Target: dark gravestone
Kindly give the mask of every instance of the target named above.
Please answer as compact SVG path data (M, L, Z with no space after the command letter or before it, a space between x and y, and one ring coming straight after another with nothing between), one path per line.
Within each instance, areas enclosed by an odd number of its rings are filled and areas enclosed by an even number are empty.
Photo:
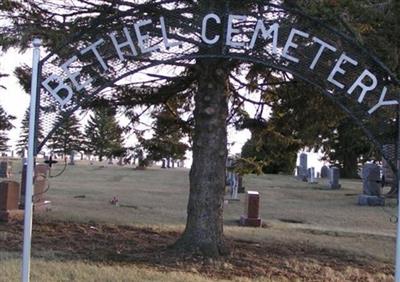
M397 188L397 183L395 175L392 168L389 164L387 160L383 159L382 160L382 186L390 186L391 188L389 192L388 191L387 196L391 197L395 197L397 193L396 194ZM391 162L395 163L396 155L396 146L393 144L385 144L382 149L385 155Z
M380 196L381 194L380 179L381 181L380 174L380 169L378 165L370 163L372 164L365 164L363 167L362 171L363 189L363 194L371 196Z
M328 167L324 165L325 166L322 166L320 175L322 179L323 178L328 178L329 176L329 169Z
M11 176L11 162L9 161L1 161L0 164L0 178L10 178Z
M379 206L383 206L385 203L384 198L381 197L381 188L380 179L381 181L380 172L380 168L376 164L370 163L372 164L365 164L362 170L363 190L363 194L359 195L358 200L358 205Z
M10 222L15 220L22 221L24 213L23 210L18 210L20 198L20 186L18 182L12 181L4 181L0 183L0 221Z
M311 179L312 175L312 171L311 168L308 168L307 171L307 178L308 180Z
M67 164L71 165L75 165L75 152L73 149L70 153L69 163Z
M248 191L246 195L245 205L244 210L244 215L241 216L240 220L240 224L242 225L256 227L260 227L261 225L260 210L260 196L258 192L256 191Z
M9 210L14 210L18 209L20 198L20 186L18 182L14 181L2 181L0 184L0 210L4 211Z
M244 176L240 175L238 177L238 193L245 193L245 187L243 185L243 177Z
M119 157L118 162L118 166L123 166L124 165L123 158L124 157Z
M330 175L329 184L329 188L332 189L340 189L341 187L341 185L339 183L340 176L340 172L339 168L335 167L332 167L330 170L329 177Z
M298 178L303 181L307 181L308 171L307 173L308 165L308 158L307 154L303 153L299 156L300 162L298 169Z

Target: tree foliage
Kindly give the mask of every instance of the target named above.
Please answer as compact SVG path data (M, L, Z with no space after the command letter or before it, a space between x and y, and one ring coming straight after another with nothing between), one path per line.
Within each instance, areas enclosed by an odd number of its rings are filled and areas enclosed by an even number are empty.
M98 156L100 161L102 161L104 157L110 158L114 156L121 156L124 154L125 150L123 146L122 128L119 125L115 118L115 114L112 110L105 108L96 108L94 112L89 119L87 124L85 128L85 151Z
M61 116L56 119L55 124L60 124L52 136L49 141L48 147L55 153L62 154L67 155L65 154L70 154L74 151L80 151L83 147L83 136L80 130L80 124L76 116L74 114L70 116L63 122L61 122L65 119Z
M6 151L9 147L7 143L8 143L9 139L6 132L10 130L15 127L13 125L10 121L15 120L15 117L11 115L8 115L2 107L0 107L0 151Z
M29 128L29 124L30 112L29 107L25 112L24 116L21 122L19 139L18 139L16 144L17 154L22 157L25 157L25 153L28 148ZM36 134L38 142L39 143L44 137L43 132L42 121L39 112L38 125L37 123Z
M177 105L172 99L159 108L161 109L153 112L153 118L155 119L153 127L154 131L152 138L148 139L142 138L139 140L143 147L148 153L147 158L156 161L161 161L162 159L181 160L185 159L185 154L188 148L187 144L181 141L184 136L183 130L180 124L180 120Z

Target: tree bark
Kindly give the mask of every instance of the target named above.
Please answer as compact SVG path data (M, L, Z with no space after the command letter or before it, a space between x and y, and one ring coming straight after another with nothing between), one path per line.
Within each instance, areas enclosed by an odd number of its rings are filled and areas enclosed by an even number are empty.
M227 92L228 72L225 67L226 62L214 59L205 59L198 62L197 67L199 75L198 80L198 91L195 97L195 109L194 113L195 125L193 140L193 162L190 172L190 193L187 211L188 215L185 231L175 246L194 252L213 257L226 253L227 249L224 243L223 232L223 205L225 182L225 169L227 153L227 129L226 122L228 113Z

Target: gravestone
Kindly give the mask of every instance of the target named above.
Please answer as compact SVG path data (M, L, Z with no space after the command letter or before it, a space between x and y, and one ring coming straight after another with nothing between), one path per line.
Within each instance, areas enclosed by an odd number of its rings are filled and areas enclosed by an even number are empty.
M300 179L301 171L301 167L300 166L296 166L296 175L298 179Z
M14 220L19 220L19 221L23 220L23 216L24 214L23 210L18 210L20 198L20 186L18 182L14 181L4 181L0 183L0 221L8 222Z
M307 173L308 165L308 158L307 154L303 153L301 153L299 159L300 157L300 163L298 169L298 178L303 181L307 181L308 171Z
M0 164L0 178L10 178L11 176L11 162L9 161L1 161Z
M34 205L40 205L44 203L44 193L47 189L48 188L49 166L46 164L37 164L35 167L34 176L33 199ZM21 205L23 208L25 201L26 170L26 166L24 166L23 171L21 185Z
M70 153L70 158L69 165L75 165L75 152L73 149Z
M2 181L0 184L0 210L3 211L10 210L14 210L18 209L19 205L20 197L20 186L18 182L14 181Z
M384 198L381 197L381 183L380 170L379 166L373 163L365 164L362 169L363 190L363 194L359 195L358 200L358 205L379 206L383 206L385 202Z
M226 161L226 185L228 185L231 196L231 200L239 200L238 195L239 191L239 187L241 184L241 176L236 172L234 170L236 164L236 160L232 157L228 157ZM242 187L241 190L243 190Z
M341 185L339 183L340 176L340 172L339 168L335 167L333 167L330 169L329 178L329 188L332 189L340 189L341 187Z
M308 182L313 184L317 183L315 179L315 169L316 168L312 167L308 169Z
M329 168L325 165L323 166L322 166L320 175L322 179L323 178L328 178L329 176Z
M382 186L390 186L391 188L389 192L388 191L387 196L392 197L396 197L397 185L395 178L396 177L393 171L388 162L384 159L382 159ZM383 149L384 154L393 162L395 162L396 148L397 147L393 144L385 144L382 149Z
M261 226L260 209L260 197L259 192L255 191L248 191L246 195L244 210L244 214L240 217L240 224L246 226L259 227Z
M35 166L34 191L34 201L36 204L41 203L39 204L44 203L44 192L47 190L48 186L48 182L49 168L47 164L39 164Z
M238 193L245 193L245 187L243 185L243 177L244 176L240 175L238 177Z
M365 164L362 169L363 190L363 194L373 196L381 196L380 177L380 167L375 164L371 163L369 164Z

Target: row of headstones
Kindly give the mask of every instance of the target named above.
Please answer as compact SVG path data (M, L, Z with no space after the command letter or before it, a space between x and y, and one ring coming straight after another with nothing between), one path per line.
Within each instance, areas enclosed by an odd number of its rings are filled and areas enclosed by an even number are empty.
M25 201L26 166L25 164L22 170L21 185L19 182L8 179L11 174L11 162L7 161L2 161L0 164L7 162L7 166L10 173L6 175L4 174L0 176L5 179L0 184L0 221L22 220ZM48 186L49 166L46 164L39 164L35 166L34 176L33 197L33 206L35 211L42 210L47 210L49 207L44 198L44 194Z
M363 189L362 194L359 195L358 200L358 205L383 206L385 202L382 196L382 188L381 171L379 166L374 163L368 163L363 165L361 178L363 182ZM334 189L338 189L342 186L339 183L340 173L339 168L335 167L328 168L327 166L322 166L320 174L321 178L329 178L329 188ZM300 154L300 165L297 169L298 173L298 177L304 181L308 181L312 183L315 181L314 177L315 173L314 168L307 169L307 154Z
M339 184L340 176L340 172L339 168L335 167L331 167L323 166L320 173L317 173L317 177L315 174L315 167L307 168L306 163L304 161L299 164L301 165L297 167L297 176L300 180L311 183L317 183L316 179L319 178L327 178L329 179L328 184L329 188L332 189L340 189L341 187L340 182Z

